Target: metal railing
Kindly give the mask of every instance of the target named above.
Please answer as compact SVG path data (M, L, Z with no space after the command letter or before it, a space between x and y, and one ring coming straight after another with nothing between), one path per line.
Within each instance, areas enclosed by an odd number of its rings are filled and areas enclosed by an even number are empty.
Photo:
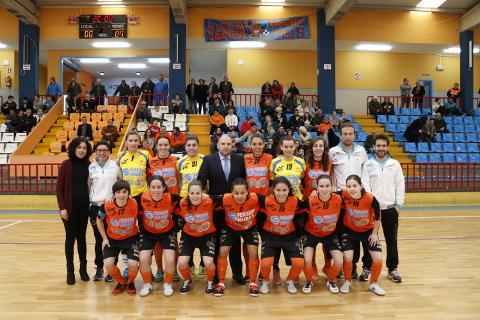
M4 164L0 166L0 193L33 194L50 194L55 193L56 189L57 179L60 164Z
M385 98L389 98L389 101L392 102L395 108L431 108L436 99L439 99L439 102L442 106L449 98L445 96L441 97L427 96L421 97L405 96L367 96L367 114L369 114L369 107L368 109L369 104L373 99L374 97L378 97L378 102L383 103ZM457 97L457 104L462 103Z

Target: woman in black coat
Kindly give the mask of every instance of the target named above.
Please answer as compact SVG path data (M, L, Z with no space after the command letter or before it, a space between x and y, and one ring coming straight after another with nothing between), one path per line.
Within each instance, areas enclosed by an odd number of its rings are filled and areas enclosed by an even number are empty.
M197 88L197 101L199 105L198 113L202 115L202 107L203 109L203 114L207 114L207 104L209 93L209 86L205 84L205 80L200 78L199 83L199 84Z
M407 128L404 134L404 137L410 142L414 142L417 144L421 137L422 136L421 131L424 126L425 126L427 119L427 117L423 116L413 121Z

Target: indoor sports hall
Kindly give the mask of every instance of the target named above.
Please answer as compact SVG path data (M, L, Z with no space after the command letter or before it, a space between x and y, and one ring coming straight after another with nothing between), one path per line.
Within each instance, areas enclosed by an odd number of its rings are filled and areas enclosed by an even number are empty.
M480 279L475 267L480 265L480 21L480 2L476 0L169 0L0 0L0 319L418 319L476 319L480 313Z

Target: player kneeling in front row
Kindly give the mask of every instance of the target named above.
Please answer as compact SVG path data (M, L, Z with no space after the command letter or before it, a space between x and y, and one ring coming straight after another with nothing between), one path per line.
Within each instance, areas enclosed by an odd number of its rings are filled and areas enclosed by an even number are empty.
M219 255L217 263L217 270L219 282L216 287L214 295L218 297L223 296L225 287L225 277L228 264L227 257L232 247L243 238L248 251L248 268L249 272L248 276L250 281L249 290L251 296L256 297L259 293L256 282L259 265L258 251L259 237L256 227L256 218L259 208L259 196L257 194L249 192L247 180L240 178L236 178L232 184L232 192L219 197L215 199L218 205L215 209L222 209L218 214L224 223L221 233ZM221 215L224 211L225 216Z
M351 286L352 260L355 246L360 241L364 247L367 247L373 262L372 266L370 283L368 289L374 293L381 296L385 295L385 291L377 284L382 268L382 252L378 237L378 230L380 223L380 207L379 203L374 196L363 189L360 177L356 175L350 175L346 181L346 188L342 192L342 197L344 202L345 212L343 219L344 230L341 237L344 260L344 267L345 283L340 287L340 292L345 293L349 293Z
M138 230L137 223L138 207L136 201L129 197L130 193L130 188L129 183L123 180L118 180L112 187L113 195L113 199L107 200L98 212L97 223L99 231L103 239L102 246L103 250L104 266L108 274L118 281L112 292L115 295L120 294L126 290L129 295L136 295L136 290L134 281L138 272L138 263L139 259L138 244ZM120 252L127 255L128 259L128 279L123 278L119 269L116 264L116 260ZM107 231L105 231L104 220L107 226Z
M305 262L304 271L306 279L306 283L302 289L303 293L307 294L311 292L313 285L313 277L314 273L313 264L314 254L317 244L321 242L325 249L329 251L334 261L333 265L329 269L327 276L327 287L330 292L335 293L340 292L335 281L338 274L342 269L343 265L343 255L341 246L337 232L337 226L342 206L342 199L339 194L332 193L332 181L330 176L324 174L319 176L317 180L317 190L311 194L309 198L305 200L305 206L306 210L303 215L304 221L304 254Z
M144 297L150 294L153 290L151 265L152 257L152 251L157 244L161 245L164 259L165 257L164 276L164 296L170 296L173 294L172 281L175 271L177 242L176 230L174 220L172 215L180 199L177 195L171 194L167 192L168 188L164 178L160 176L152 176L148 181L149 190L143 194L141 199L139 224L141 233L140 236L140 271L144 281L144 285L140 291L140 296Z
M213 202L208 196L204 198L203 186L202 182L195 180L189 183L188 189L187 198L180 201L180 206L176 213L179 215L180 224L183 225L181 239L179 245L178 270L185 280L180 290L180 294L187 294L192 284L192 280L190 272L189 263L190 258L196 248L200 249L202 259L206 268L207 282L205 293L210 294L214 293L213 284L213 280L215 273L215 266L214 262L215 250L215 241L216 230L213 219Z

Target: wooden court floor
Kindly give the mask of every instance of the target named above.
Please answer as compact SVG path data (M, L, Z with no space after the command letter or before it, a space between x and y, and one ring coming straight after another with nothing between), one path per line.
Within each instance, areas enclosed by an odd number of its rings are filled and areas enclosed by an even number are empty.
M56 214L0 214L0 319L218 319L413 319L417 320L440 319L480 319L480 208L450 210L432 209L426 210L405 210L401 213L399 243L400 257L399 270L404 280L402 284L395 284L387 280L383 269L380 283L387 293L386 297L378 297L367 291L367 284L354 281L353 290L349 295L331 294L325 289L323 276L315 285L311 295L287 294L285 286L274 286L270 294L253 298L248 296L248 287L227 282L226 296L219 298L203 294L205 280L194 279L193 292L187 295L179 295L178 290L180 283L174 285L176 292L172 297L167 298L162 295L163 287L160 283L154 286L154 294L145 298L124 295L113 297L110 292L113 284L95 282L81 283L77 273L77 285L71 286L65 285L65 262L63 252L64 229ZM89 274L93 275L93 238L89 226L88 233ZM136 282L137 290L143 285L139 276ZM283 278L287 272L286 267L281 267Z

